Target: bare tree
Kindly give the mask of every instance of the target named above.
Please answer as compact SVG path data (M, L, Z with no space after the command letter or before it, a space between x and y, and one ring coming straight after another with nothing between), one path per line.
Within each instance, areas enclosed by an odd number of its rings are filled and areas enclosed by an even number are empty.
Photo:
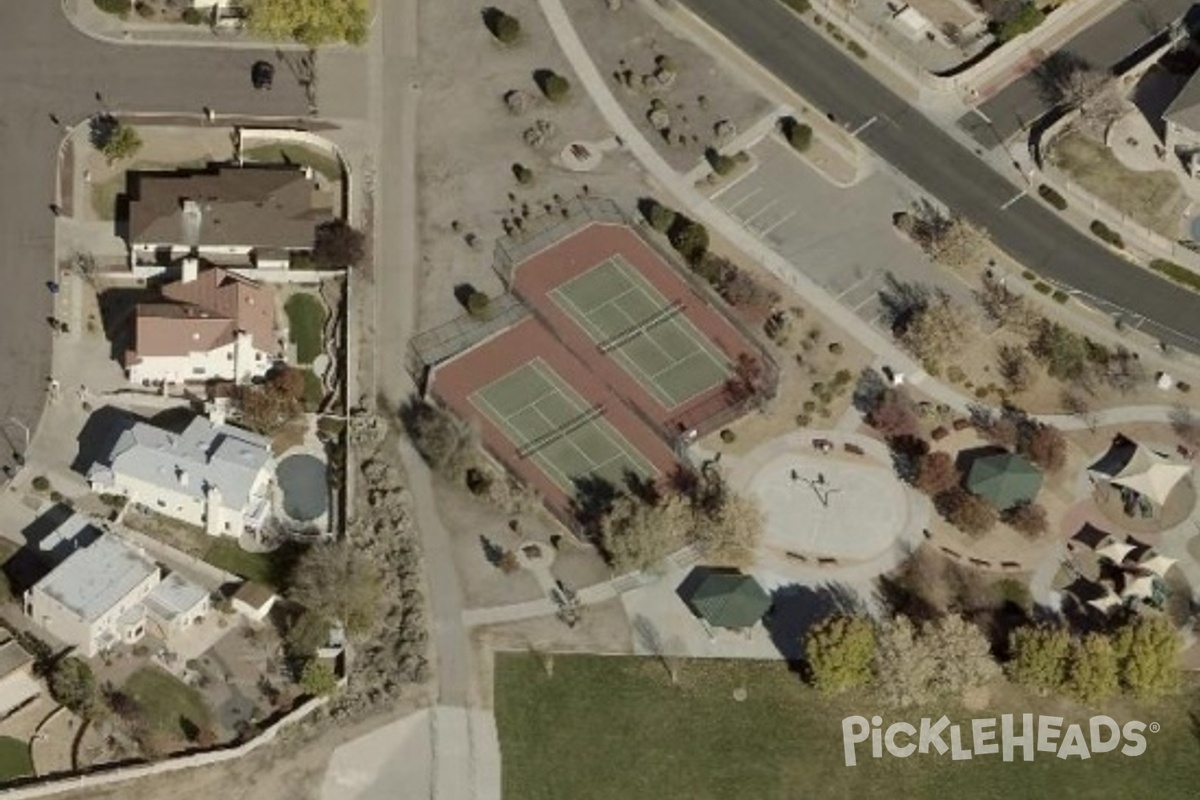
M1064 389L1059 398L1065 411L1081 420L1087 425L1090 432L1094 432L1097 426L1097 419L1087 398L1078 390Z
M1091 128L1092 132L1103 137L1110 126L1125 113L1125 102L1120 93L1118 81L1110 72L1094 68L1087 60L1066 51L1058 51L1045 59L1034 72L1044 99L1054 106L1079 110L1081 121Z
M901 337L904 344L923 360L937 362L958 348L969 323L969 318L964 310L951 301L948 295L939 291L931 299L924 309L915 315Z
M1033 362L1026 349L1012 345L1001 345L997 350L998 371L1010 391L1017 392L1025 391L1033 385L1037 376L1033 369Z
M986 234L960 215L947 213L927 200L915 202L911 211L900 218L900 225L933 260L954 268L962 268L976 264L982 256L988 240Z

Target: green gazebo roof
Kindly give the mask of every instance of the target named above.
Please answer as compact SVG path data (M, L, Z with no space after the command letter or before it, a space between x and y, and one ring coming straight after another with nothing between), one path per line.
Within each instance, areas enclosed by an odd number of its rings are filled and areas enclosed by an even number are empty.
M1002 453L978 458L972 463L966 482L967 489L983 498L999 510L1006 510L1020 504L1032 502L1040 490L1043 479L1041 471L1026 459L1016 453Z
M770 597L753 577L737 572L712 571L705 574L696 583L686 599L697 613L713 626L734 629L751 627L761 619L771 605Z

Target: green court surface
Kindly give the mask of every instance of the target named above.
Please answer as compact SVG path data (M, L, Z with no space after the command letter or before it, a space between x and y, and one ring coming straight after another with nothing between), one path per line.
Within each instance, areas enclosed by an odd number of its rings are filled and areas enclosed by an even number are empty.
M708 341L685 315L681 303L672 304L634 268L618 258L612 258L550 291L553 300L585 330L601 350L613 357L636 380L668 409L674 408L726 382L731 374L727 359Z
M534 359L472 394L470 399L475 408L488 417L517 446L519 455L532 461L569 496L575 493L577 479L595 476L620 487L625 485L628 472L647 480L657 475L657 470L603 417L603 408L591 407L540 359Z

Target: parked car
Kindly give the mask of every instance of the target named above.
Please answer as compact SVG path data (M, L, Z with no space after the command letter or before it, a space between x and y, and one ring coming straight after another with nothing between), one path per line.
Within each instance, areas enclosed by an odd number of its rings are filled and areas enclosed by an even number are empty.
M272 88L274 73L274 67L270 62L260 60L254 63L251 74L252 82L254 88L260 90Z

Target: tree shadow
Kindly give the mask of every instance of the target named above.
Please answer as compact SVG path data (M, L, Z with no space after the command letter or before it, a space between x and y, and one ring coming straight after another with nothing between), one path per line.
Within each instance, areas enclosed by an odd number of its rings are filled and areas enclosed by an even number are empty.
M1089 72L1093 68L1087 60L1066 50L1059 50L1051 53L1037 66L1032 70L1031 75L1037 87L1039 95L1043 102L1052 107L1059 105L1067 98L1070 83L1081 73Z
M88 136L90 144L97 149L102 149L110 142L120 126L119 120L111 114L105 113L92 116L89 121Z
M482 550L485 558L490 565L494 567L500 567L505 555L505 549L501 546L490 539L485 535L481 534L479 538Z
M481 17L485 26L494 37L499 38L499 27L500 23L506 16L502 10L493 6L489 6L481 10Z
M594 475L573 478L575 493L570 503L570 512L587 534L594 536L600 521L611 511L612 505L619 493L619 489L612 482Z
M930 288L920 283L901 281L890 271L885 277L885 284L878 293L883 309L883 316L891 331L899 336L907 329L914 319L927 309L932 297Z
M543 95L549 95L548 87L551 80L557 76L557 73L550 69L540 68L533 71L532 78L535 83Z
M478 290L470 282L464 282L455 285L453 291L456 301L462 306L464 310L469 309L469 300Z
M862 614L866 608L864 602L853 590L841 583L829 582L815 587L801 584L790 584L779 587L771 593L772 606L763 621L774 645L793 671L803 674L803 640L809 629L829 616L836 614Z

